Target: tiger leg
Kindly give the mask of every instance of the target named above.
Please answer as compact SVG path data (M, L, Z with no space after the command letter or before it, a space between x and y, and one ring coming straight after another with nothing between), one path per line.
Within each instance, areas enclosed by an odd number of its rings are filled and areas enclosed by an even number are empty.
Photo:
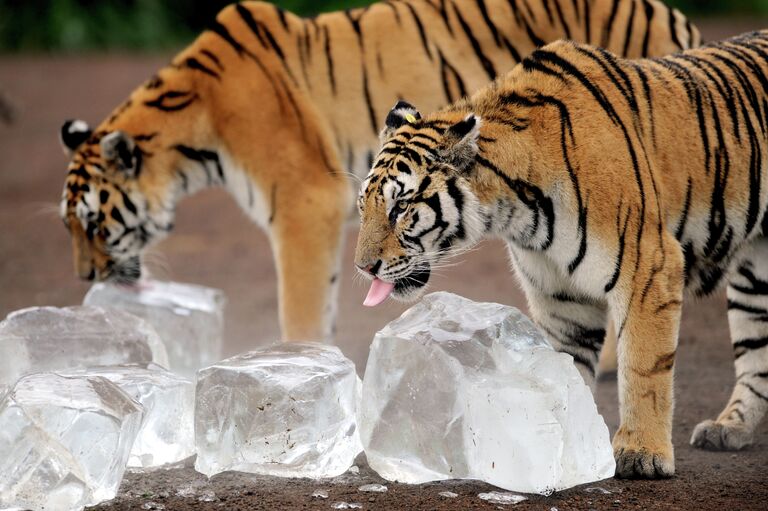
M273 218L270 233L277 271L280 321L283 341L321 341L330 340L333 334L336 308L340 258L345 223L348 213L350 188L344 179L337 178L333 181L291 186L278 186L275 191Z
M679 244L670 236L665 238L663 248L655 250L646 256L641 252L637 272L626 271L622 280L608 295L612 318L617 326L618 350L618 380L621 422L613 440L614 454L617 462L616 476L626 478L655 478L670 477L675 473L672 439L673 385L673 369L678 336L683 290L683 256Z
M571 288L567 280L556 277L558 271L546 261L530 258L525 252L509 249L527 299L531 316L538 326L546 335L555 350L571 355L586 384L594 391L595 377L598 358L605 334L607 311L606 304L582 296Z
M768 410L768 239L763 237L751 243L733 266L728 277L728 316L735 361L736 383L729 401L716 420L706 420L695 427L690 444L700 448L718 450L736 450L752 444L754 431Z

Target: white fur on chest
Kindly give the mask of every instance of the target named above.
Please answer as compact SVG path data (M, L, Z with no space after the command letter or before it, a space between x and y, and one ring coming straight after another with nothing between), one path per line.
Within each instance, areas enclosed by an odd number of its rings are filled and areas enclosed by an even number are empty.
M244 210L251 220L265 230L269 225L271 205L266 193L252 180L245 168L236 162L227 151L222 149L218 151L219 158L225 178L225 187L235 199L239 206Z

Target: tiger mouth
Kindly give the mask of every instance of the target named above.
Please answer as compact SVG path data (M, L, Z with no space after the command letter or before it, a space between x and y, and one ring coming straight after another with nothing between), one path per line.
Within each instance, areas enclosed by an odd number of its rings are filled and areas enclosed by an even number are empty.
M132 257L125 261L112 265L109 270L108 273L101 278L99 280L117 284L130 286L134 285L140 280L142 273L141 263L138 257Z
M414 298L427 284L430 278L431 270L428 263L424 263L416 268L410 273L404 277L395 280L392 296L398 299L404 299Z

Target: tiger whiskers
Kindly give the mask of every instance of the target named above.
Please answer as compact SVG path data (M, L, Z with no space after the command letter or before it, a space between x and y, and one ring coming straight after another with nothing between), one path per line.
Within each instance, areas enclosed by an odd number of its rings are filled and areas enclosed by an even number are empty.
M158 250L153 248L149 248L143 253L141 262L147 269L147 275L150 276L170 280L172 273L169 262L166 255Z

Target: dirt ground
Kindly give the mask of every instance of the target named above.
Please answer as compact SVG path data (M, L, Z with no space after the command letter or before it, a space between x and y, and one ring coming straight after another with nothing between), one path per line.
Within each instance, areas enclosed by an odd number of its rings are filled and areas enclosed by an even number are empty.
M55 136L63 119L79 117L95 124L132 89L170 56L101 54L70 56L0 56L0 92L15 104L17 121L13 126L0 125L0 317L20 308L36 305L66 305L79 303L88 287L74 278L68 237L56 214L66 162ZM716 416L726 401L733 384L732 356L728 337L723 294L686 304L676 367L676 405L674 438L678 474L674 479L654 482L609 480L544 497L535 496L514 507L522 509L766 509L768 500L768 423L762 424L754 446L740 453L717 453L694 450L687 444L692 429L699 421ZM180 208L175 233L152 252L151 265L155 276L223 288L228 297L226 356L274 341L278 335L273 264L266 237L244 217L226 193L212 189L184 202ZM414 486L387 483L388 493L366 494L356 491L361 484L383 481L367 467L361 455L359 475L349 473L330 481L290 480L233 473L218 475L208 481L188 465L146 474L128 473L117 500L101 505L99 509L230 509L234 510L329 509L337 501L363 503L363 509L491 509L495 506L480 500L476 494L494 489L484 483L455 481ZM461 265L435 279L433 289L446 289L477 300L502 302L525 309L525 302L510 271L502 245L488 242L464 257ZM344 258L337 343L362 374L373 333L405 309L391 304L372 310L360 305L366 289L353 279L352 251L357 231L350 226ZM613 433L618 425L616 382L604 381L598 385L597 404ZM759 19L727 23L701 22L705 38L714 39L767 25ZM330 492L327 500L310 497L320 487ZM437 495L445 489L459 494L454 500ZM611 492L590 491L595 486Z

